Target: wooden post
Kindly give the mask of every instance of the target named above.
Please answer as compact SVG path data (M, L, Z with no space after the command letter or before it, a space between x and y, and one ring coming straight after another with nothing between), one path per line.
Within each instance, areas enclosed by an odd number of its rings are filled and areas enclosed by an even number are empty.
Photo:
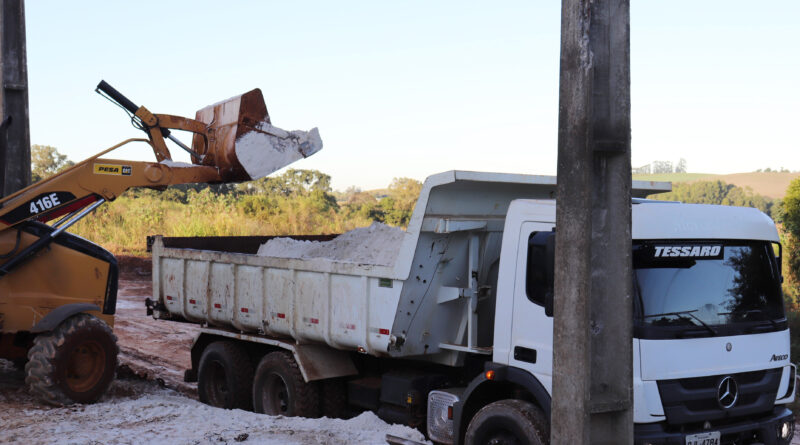
M25 187L31 183L31 161L28 107L28 90L24 4L23 0L2 0L0 7L0 72L2 83L0 90L0 111L2 119L10 115L13 119L4 133L0 137L4 140L0 142L0 180L0 195L5 196Z

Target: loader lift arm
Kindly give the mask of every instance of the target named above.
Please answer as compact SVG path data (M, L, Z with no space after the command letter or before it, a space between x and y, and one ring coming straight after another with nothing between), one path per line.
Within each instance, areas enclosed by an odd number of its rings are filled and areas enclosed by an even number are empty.
M0 267L1 277L49 244L60 233L106 201L112 201L131 187L160 188L175 184L235 182L252 179L239 162L235 148L236 140L243 135L255 132L266 134L269 138L287 139L263 132L263 128L272 128L260 90L256 89L198 111L198 120L164 114L154 114L142 106L138 106L102 80L96 90L130 113L134 126L148 134L148 139L128 139L97 154L57 174L29 186L0 200L0 233L28 221L47 222L63 216L53 226L57 230L18 251L20 245L2 256L7 260ZM153 151L157 162L117 160L103 157L112 151L129 143L147 143ZM166 137L191 154L192 164L174 162L165 142ZM296 143L296 138L283 143L297 152L295 158L306 157L321 148L321 143L313 151ZM170 128L193 133L192 147L187 147L170 133ZM268 139L263 156L272 156ZM287 158L287 164L296 160Z

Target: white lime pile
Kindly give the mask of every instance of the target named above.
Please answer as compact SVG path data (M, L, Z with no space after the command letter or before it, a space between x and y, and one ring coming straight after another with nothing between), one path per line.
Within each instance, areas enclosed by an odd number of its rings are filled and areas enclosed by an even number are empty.
M326 418L314 419L265 415L239 410L226 410L212 407L165 389L152 388L150 384L134 382L130 388L125 388L125 394L107 395L98 403L91 405L75 405L63 408L39 407L33 402L19 407L5 405L0 413L1 443L54 444L88 444L103 443L126 444L232 444L240 442L265 445L313 445L320 444L343 445L351 444L386 445L386 434L430 444L419 431L406 426L388 424L369 411L347 420Z
M258 255L272 257L298 259L326 259L331 261L382 266L393 266L402 242L407 234L404 230L376 222L370 226L356 229L343 234L330 241L323 242L296 240L289 238L275 238L260 246Z

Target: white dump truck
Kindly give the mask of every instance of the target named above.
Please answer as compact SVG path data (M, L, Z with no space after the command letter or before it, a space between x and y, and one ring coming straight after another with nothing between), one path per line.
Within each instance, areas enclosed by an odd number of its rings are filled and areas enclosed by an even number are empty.
M407 230L363 229L364 243L350 233L336 237L285 239L251 238L152 238L154 299L147 306L156 318L202 325L191 351L192 368L185 373L188 381L197 381L201 401L220 407L253 409L262 413L307 416L339 416L370 409L387 421L419 427L434 442L446 444L547 443L550 418L553 344L552 291L556 186L555 177L450 171L426 179ZM790 337L781 294L780 243L774 223L757 209L647 201L640 198L669 189L669 184L633 181L634 353L634 415L636 444L788 444L794 432L794 417L786 405L794 400L795 370L789 359Z

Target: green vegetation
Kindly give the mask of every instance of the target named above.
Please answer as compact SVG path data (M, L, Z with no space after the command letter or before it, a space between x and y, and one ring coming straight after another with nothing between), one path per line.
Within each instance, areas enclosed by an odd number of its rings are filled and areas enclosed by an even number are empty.
M760 173L762 172L769 173L791 173L791 171L782 167L778 169L772 169L768 167L764 169L758 169L754 172Z
M162 192L143 188L130 190L113 202L100 207L94 214L75 225L70 231L95 242L117 254L145 254L145 241L147 236L157 234L168 236L281 235L292 234L323 234L340 233L370 224L375 221L397 226L407 225L422 184L414 179L395 178L382 197L355 189L336 194L331 189L329 175L315 170L299 170L289 169L283 175L235 185L221 185L173 186Z
M800 294L800 178L791 181L782 204L782 239L785 253L784 257L784 270L789 273L783 273L788 276L784 284L784 290L788 301L794 310L800 310L798 298ZM797 319L800 325L800 314Z
M650 199L673 201L678 201L689 203L714 204L736 206L755 207L774 218L780 214L776 207L776 202L766 197L754 193L751 189L739 187L731 184L727 184L719 180L701 181L687 183L674 183L672 192L650 195Z
M32 181L37 182L42 179L57 173L68 167L74 165L74 162L68 160L66 155L59 153L55 147L35 144L31 146L31 165Z

